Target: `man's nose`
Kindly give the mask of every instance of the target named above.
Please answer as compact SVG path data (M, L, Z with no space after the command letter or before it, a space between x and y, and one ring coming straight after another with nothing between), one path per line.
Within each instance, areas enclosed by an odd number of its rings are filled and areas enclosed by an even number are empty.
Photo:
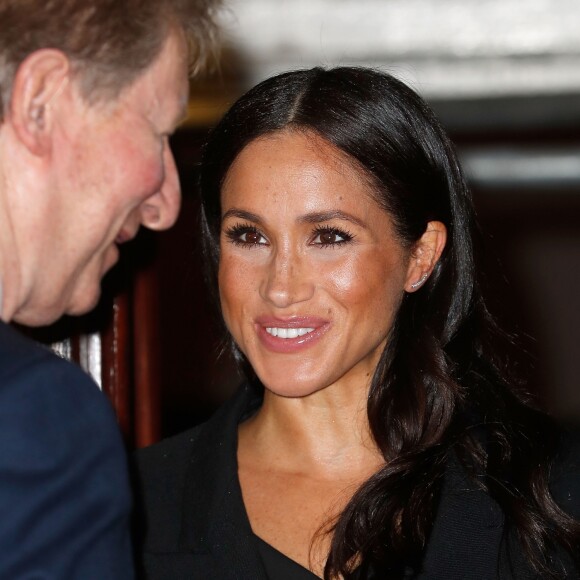
M164 230L170 228L178 218L181 202L181 192L179 178L174 158L167 137L164 142L163 156L164 170L164 179L158 192L146 200L141 207L141 223L146 227L152 230Z

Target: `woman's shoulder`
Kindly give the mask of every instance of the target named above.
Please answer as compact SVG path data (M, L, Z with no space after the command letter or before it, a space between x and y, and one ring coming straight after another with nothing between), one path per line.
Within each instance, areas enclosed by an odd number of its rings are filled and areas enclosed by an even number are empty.
M256 394L245 385L242 385L231 398L214 413L208 421L137 452L135 458L135 477L137 486L143 496L156 498L173 497L188 477L203 478L208 468L213 467L216 462L223 463L230 455L235 454L238 424L243 418L256 404Z
M144 482L150 487L155 487L165 481L174 481L179 477L179 473L184 473L188 460L192 453L195 443L206 424L202 424L176 435L165 439L155 444L137 451L135 455L135 467L137 476L140 481Z
M138 450L136 454L136 465L139 472L154 477L167 475L176 471L182 470L195 459L197 452L205 454L210 446L221 445L235 437L238 424L245 414L256 406L256 396L253 390L246 385L241 385L231 398L225 403L205 422L181 433L165 439L151 446Z
M137 528L140 542L147 538L155 538L159 535L157 530L161 530L161 535L171 539L173 543L179 535L180 510L188 473L189 459L192 455L195 444L205 425L201 425L140 450L135 454L133 464L133 479L135 496Z
M550 487L554 498L563 510L577 519L580 519L580 429L573 429L562 432L561 442L558 453L554 460L550 475Z
M133 464L133 478L135 498L135 514L137 543L155 551L164 551L176 549L181 532L182 509L186 490L191 483L192 473L195 478L194 483L203 476L203 469L197 469L195 457L200 440L208 424L207 422L136 452Z
M140 540L146 545L148 550L158 551L175 550L182 532L183 509L200 521L206 521L205 516L214 509L219 497L237 472L236 461L237 426L246 413L253 408L255 399L251 391L242 386L229 401L219 408L207 422L137 452L135 459L134 474L136 498L136 516L139 533L144 535Z

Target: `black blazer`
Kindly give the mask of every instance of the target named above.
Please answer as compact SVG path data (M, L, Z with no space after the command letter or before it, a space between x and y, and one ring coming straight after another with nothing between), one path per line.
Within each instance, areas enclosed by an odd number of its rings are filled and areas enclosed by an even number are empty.
M0 579L5 580L28 580L33 578L51 580L127 580L133 577L130 531L131 500L125 452L113 411L108 401L91 379L77 367L57 357L47 349L32 342L0 321Z
M267 580L243 503L237 472L237 425L260 405L260 398L246 385L205 424L139 452L138 457L138 472L141 508L138 527L144 532L141 577L150 580ZM423 580L495 580L499 578L515 578L525 580L533 578L518 549L511 551L511 565L505 555L502 542L504 517L496 503L471 482L456 463L448 467L436 518L423 562L411 577ZM580 452L567 460L568 466L555 489L564 500L566 509L580 516Z

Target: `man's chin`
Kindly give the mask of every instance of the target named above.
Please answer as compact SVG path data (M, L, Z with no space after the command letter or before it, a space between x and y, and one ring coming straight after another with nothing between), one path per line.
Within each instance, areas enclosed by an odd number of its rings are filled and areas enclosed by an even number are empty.
M88 313L94 309L98 305L101 295L100 284L94 291L85 293L76 300L72 300L62 314L73 316L80 316Z
M90 296L84 295L82 300L71 302L67 305L45 305L23 309L15 314L12 319L16 323L24 326L33 327L38 327L49 326L57 321L65 315L78 316L86 314L93 310L98 304L100 297L100 288L99 291L93 292Z

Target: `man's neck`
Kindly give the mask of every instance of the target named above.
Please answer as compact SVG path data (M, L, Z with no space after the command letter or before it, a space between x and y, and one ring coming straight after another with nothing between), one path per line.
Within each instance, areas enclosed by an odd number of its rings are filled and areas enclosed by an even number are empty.
M15 235L15 229L13 209L14 203L11 203L11 199L18 199L19 192L11 189L10 185L11 181L3 162L4 142L0 137L0 319L7 323L12 319L15 309L19 304L18 300L19 294L21 270L20 272L18 245Z

